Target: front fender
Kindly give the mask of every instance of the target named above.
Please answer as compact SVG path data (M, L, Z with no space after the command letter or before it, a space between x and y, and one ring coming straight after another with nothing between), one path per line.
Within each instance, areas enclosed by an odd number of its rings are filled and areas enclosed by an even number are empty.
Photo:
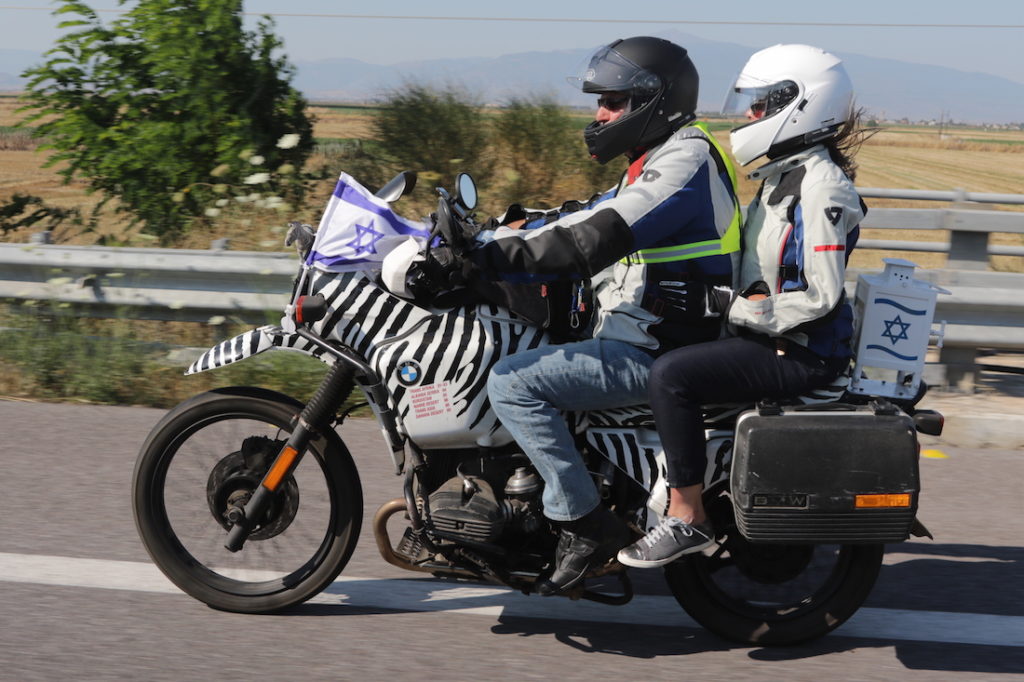
M207 351L194 362L184 374L189 375L217 368L234 363L265 351L276 349L300 352L321 360L329 364L330 358L324 357L324 350L299 336L275 325L266 325L246 332L219 344Z

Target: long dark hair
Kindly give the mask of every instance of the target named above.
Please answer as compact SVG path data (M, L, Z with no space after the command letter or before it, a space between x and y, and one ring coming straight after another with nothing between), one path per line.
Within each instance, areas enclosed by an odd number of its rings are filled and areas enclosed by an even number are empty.
M852 183L855 179L858 166L854 158L861 145L880 130L879 128L865 128L861 123L866 111L862 108L856 108L847 121L843 123L836 134L822 143L827 149L831 159L847 176Z

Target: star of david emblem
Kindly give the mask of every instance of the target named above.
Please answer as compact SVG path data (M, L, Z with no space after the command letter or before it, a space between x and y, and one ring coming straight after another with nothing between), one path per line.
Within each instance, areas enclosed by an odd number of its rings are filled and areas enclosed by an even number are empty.
M375 244L386 235L382 233L378 232L373 229L372 225L366 226L355 224L356 234L354 239L344 245L354 249L354 255L359 255L363 253L377 254Z
M908 340L907 329L911 326L910 323L904 323L898 314L893 321L883 321L886 326L886 331L880 336L890 339L893 346L900 340ZM898 332L894 333L894 328L898 328Z

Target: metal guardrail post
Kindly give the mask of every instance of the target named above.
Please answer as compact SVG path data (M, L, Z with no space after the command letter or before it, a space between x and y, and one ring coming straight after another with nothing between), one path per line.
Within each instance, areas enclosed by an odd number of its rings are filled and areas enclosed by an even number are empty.
M969 393L973 392L976 384L978 367L977 362L977 348L943 346L939 355L939 363L945 368L945 384L947 388Z
M967 198L967 192L959 187L954 192L955 197L950 208L943 212L943 227L949 230L950 240L947 261L947 268L962 270L987 270L989 265L988 245L989 241L989 233L957 230L957 209L964 209ZM945 383L947 387L968 393L973 392L976 382L978 348L943 347L940 352L939 361L945 370Z
M954 191L955 198L950 209L944 210L943 221L943 228L950 231L950 243L947 268L966 270L987 270L989 265L989 233L985 232L958 230L958 210L963 209L967 201L967 192L961 188Z

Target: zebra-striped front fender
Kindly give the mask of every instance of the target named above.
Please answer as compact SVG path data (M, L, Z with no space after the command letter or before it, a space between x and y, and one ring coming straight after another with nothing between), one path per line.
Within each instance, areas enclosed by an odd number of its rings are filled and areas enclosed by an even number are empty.
M267 325L249 331L221 343L207 351L188 368L184 375L189 375L234 363L265 351L274 349L289 350L304 353L328 362L330 358L324 357L321 349L297 335L274 325Z

